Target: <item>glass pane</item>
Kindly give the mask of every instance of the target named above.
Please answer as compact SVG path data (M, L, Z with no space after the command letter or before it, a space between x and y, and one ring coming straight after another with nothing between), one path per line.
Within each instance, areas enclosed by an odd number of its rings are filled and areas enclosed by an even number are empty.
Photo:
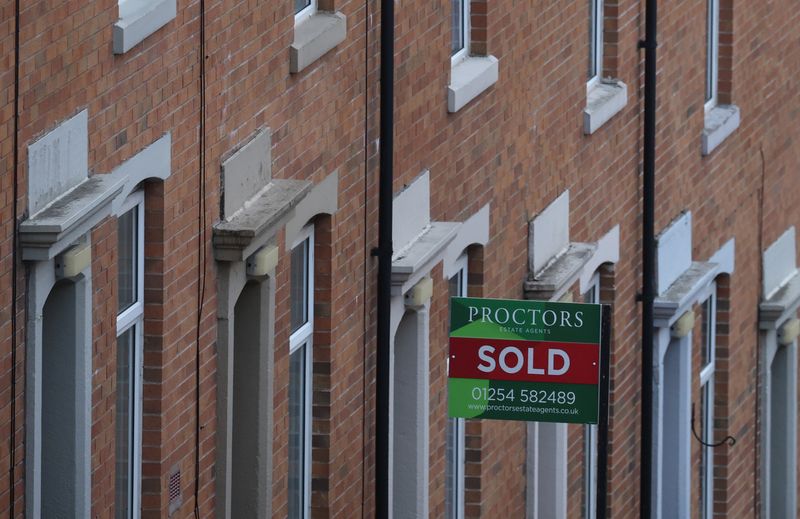
M588 29L587 33L589 38L588 45L588 62L587 79L593 78L596 74L595 47L596 37L595 8L596 0L588 0L588 7L589 11L588 16Z
M447 418L446 439L445 510L447 519L458 519L458 510L460 487L463 483L459 479L459 473L460 453L463 448L461 444L461 438L458 419L454 418ZM458 297L465 296L464 289L464 268L462 267L457 273L448 280L448 289L450 297Z
M291 255L291 332L294 332L306 323L308 319L308 247L309 241L305 240L293 249Z
M295 14L299 13L301 11L310 5L311 5L311 0L294 0L295 8Z
M131 504L133 479L132 470L134 430L134 384L135 376L134 372L135 332L136 327L134 325L117 338L117 374L116 397L116 475L115 479L116 495L116 505L115 518L120 519L126 519L132 516Z
M583 301L585 303L593 304L598 302L597 293L597 285L592 285L588 291L584 294Z
M706 78L705 88L706 92L705 97L706 101L710 100L713 95L713 89L712 85L713 77L713 39L714 41L713 26L714 22L713 17L713 0L707 0L706 4L707 10L707 30L706 47L707 55Z
M711 431L713 416L712 402L709 401L710 392L708 383L701 385L701 398L700 419L695 422L696 426L699 426L698 435L704 442L709 443L713 441ZM699 504L702 518L708 518L708 509L707 504L710 497L709 479L708 474L710 469L711 457L711 447L701 446L702 452L701 461L699 469L699 480L701 484Z
M469 0L451 0L451 55L454 55L464 48L464 29L463 2Z
M118 313L122 312L137 301L137 279L138 269L137 260L139 251L137 242L138 206L121 215L118 219Z
M463 296L462 291L462 282L463 270L459 270L453 277L449 278L448 287L450 297L458 297Z
M457 519L458 487L458 453L460 448L459 441L459 431L457 419L453 418L448 418L447 422L446 451L446 459L445 498L446 518L451 519Z
M303 345L290 354L289 393L289 442L288 447L289 453L288 506L288 518L304 518L305 447L306 415L305 411L306 391L306 354L307 346Z
M702 330L703 344L701 350L701 366L705 367L714 360L713 356L714 338L713 334L714 332L712 324L713 310L713 306L712 299L710 298L703 303L702 314Z

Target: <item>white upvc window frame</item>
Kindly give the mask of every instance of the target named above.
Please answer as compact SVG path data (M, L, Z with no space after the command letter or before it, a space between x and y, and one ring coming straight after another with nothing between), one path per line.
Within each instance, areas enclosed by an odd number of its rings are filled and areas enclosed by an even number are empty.
M713 481L714 465L714 457L713 448L709 444L714 444L714 393L716 362L716 313L717 309L716 284L712 284L711 293L703 302L703 322L705 326L705 334L702 340L701 363L703 352L707 352L704 366L700 365L700 373L699 377L700 387L699 395L702 413L700 417L702 425L702 433L701 438L706 445L701 445L702 467L701 477L700 509L701 519L711 519L713 515L714 489Z
M593 87L599 83L603 72L603 49L604 41L603 37L604 15L604 0L588 0L590 4L590 13L589 26L592 31L588 34L589 48L589 68L587 71L587 93Z
M130 467L128 472L130 497L128 519L139 519L141 510L142 421L143 353L144 291L144 192L138 189L129 195L119 210L119 217L134 209L137 211L136 252L136 302L117 315L116 330L118 338L133 327L135 331L133 337L134 342L131 379L133 416L130 421L129 438L132 447Z
M447 459L446 468L453 481L456 498L455 507L449 509L445 506L446 519L463 519L465 511L465 418L448 418L447 442L453 442L453 449L455 453L452 465ZM468 284L468 257L465 252L454 263L454 274L450 279L460 276L456 294L450 294L451 296L466 297ZM449 496L446 495L446 503ZM445 488L446 494L449 489Z
M461 26L463 41L463 47L453 54L451 49L451 67L456 65L469 57L470 49L470 4L471 0L459 0L461 3ZM451 24L451 47L452 45L452 37L454 25L451 14L450 26Z
M719 0L706 0L706 62L704 84L704 97L705 101L704 106L706 113L718 105L718 75L719 53Z
M306 290L304 296L304 301L306 309L306 322L291 334L289 340L289 356L305 346L304 369L305 378L304 385L304 419L303 484L303 511L301 518L310 518L311 484L312 396L313 359L314 285L314 227L312 223L301 230L292 246L292 251L305 242L307 243L306 270Z
M309 18L318 11L318 0L310 0L309 5L299 11L295 13L294 17L295 21L295 25L299 24Z
M597 424L584 424L583 481L584 490L583 519L595 519L596 515L596 509L598 454L597 442L598 436ZM586 291L583 296L584 303L596 304L600 303L600 279L599 272L595 271Z

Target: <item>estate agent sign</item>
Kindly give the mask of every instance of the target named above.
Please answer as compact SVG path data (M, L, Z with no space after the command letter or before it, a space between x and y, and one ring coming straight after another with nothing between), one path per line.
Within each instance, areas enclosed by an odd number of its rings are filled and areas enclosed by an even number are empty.
M551 422L598 423L598 416L601 351L601 305L551 302L468 298L452 298L449 352L448 408L450 417L481 418Z

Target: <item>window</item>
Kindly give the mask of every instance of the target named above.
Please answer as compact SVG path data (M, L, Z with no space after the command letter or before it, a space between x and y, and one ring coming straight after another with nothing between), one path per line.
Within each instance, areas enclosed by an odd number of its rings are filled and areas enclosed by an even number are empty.
M592 519L596 518L597 480L597 424L586 424L584 427L583 456L583 483L584 489L583 494L582 513L582 517L586 519ZM595 271L590 285L583 297L583 303L596 304L600 302L600 296L599 273Z
M587 82L587 88L590 88L596 84L602 75L603 69L603 0L588 0L589 15L588 20L588 59Z
M720 21L729 28L732 26L732 12L730 5L721 11L719 0L706 0L706 59L704 105L704 127L701 137L701 154L705 156L710 154L738 128L741 117L739 107L732 103L732 89L733 73L732 68L733 36L728 29L721 45L720 40Z
M718 90L718 72L719 38L719 0L706 0L707 12L706 58L705 95L705 107L707 111L717 106Z
M449 114L457 112L497 82L499 78L499 60L488 53L488 17L486 7L486 0L450 0L451 12L451 71L447 97ZM482 4L480 9L473 15L470 7L473 2L477 5Z
M469 40L470 36L469 25L469 6L470 0L451 0L451 62L454 64L460 61L469 55Z
M343 13L333 10L332 2L320 6L317 0L294 0L294 33L293 40L289 48L289 72L294 74L300 72L314 63L332 50L346 39L347 29L347 18Z
M460 519L464 517L465 450L465 422L463 418L448 418L447 423L446 450L445 506L447 519ZM456 272L449 280L449 296L454 297L462 297L467 295L467 255L463 254L456 262Z
M116 431L115 518L128 519L139 517L140 503L142 392L143 294L144 232L143 193L138 191L129 196L118 218L118 307L117 328Z
M701 462L699 468L699 478L700 516L704 519L711 519L713 511L713 448L708 445L714 443L714 390L716 362L716 344L715 337L716 321L715 317L716 307L716 301L715 290L703 304L702 311L702 324L701 329L702 337L701 352L700 389L699 428L698 434L705 444L701 446Z
M290 315L291 325L289 365L289 440L288 518L308 518L310 507L311 451L312 366L313 310L313 274L314 270L313 251L314 247L313 226L308 226L302 232L291 252L291 310Z
M294 2L295 23L299 23L312 15L317 9L317 0L293 0Z

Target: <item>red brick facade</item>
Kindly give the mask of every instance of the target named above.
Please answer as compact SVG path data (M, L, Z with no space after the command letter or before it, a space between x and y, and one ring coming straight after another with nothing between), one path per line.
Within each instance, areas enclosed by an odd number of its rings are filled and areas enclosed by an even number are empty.
M177 0L177 16L123 55L112 53L112 27L118 18L117 0L24 1L0 9L0 236L0 516L26 517L26 349L30 264L19 255L16 226L28 218L28 146L82 109L88 110L89 175L107 174L167 133L171 134L171 175L145 183L144 347L141 500L142 518L170 516L169 475L180 469L182 503L173 517L214 517L217 447L217 267L211 242L212 226L221 220L221 163L260 129L271 129L271 178L319 182L338 172L338 210L316 218L311 513L312 518L374 517L377 260L370 255L378 234L378 93L380 1L320 0L320 9L346 15L347 38L298 74L289 73L289 51L295 28L291 1ZM643 55L636 47L644 32L644 1L605 0L603 72L627 84L627 105L593 134L584 136L581 118L586 102L587 10L583 3L472 0L472 51L499 59L499 80L456 113L447 112L447 88L450 81L450 2L414 0L396 3L394 193L429 170L431 220L460 223L490 204L489 243L469 248L469 295L520 300L528 273L528 223L567 189L570 193L570 241L594 242L619 225L619 263L601 266L601 301L613 305L608 502L609 517L638 517L641 392L641 195ZM656 178L656 228L659 233L684 209L693 212L693 259L704 261L735 237L735 272L718 278L715 437L734 436L737 444L715 449L715 517L759 517L761 502L758 303L762 300L762 252L790 227L800 225L800 31L800 12L790 0L748 3L720 0L719 100L741 108L741 125L709 156L700 155L704 110L706 0L660 1ZM113 214L92 229L91 425L91 517L114 517L116 368L117 228ZM521 422L467 421L465 517L522 518L526 509L526 427ZM448 291L441 264L431 271L428 468L430 517L444 517ZM275 304L272 457L272 516L287 517L290 272L284 232L279 230ZM568 427L568 518L581 518L583 427ZM692 443L692 478L698 474L700 449ZM691 482L693 516L698 515L698 482ZM699 376L696 350L691 379Z

